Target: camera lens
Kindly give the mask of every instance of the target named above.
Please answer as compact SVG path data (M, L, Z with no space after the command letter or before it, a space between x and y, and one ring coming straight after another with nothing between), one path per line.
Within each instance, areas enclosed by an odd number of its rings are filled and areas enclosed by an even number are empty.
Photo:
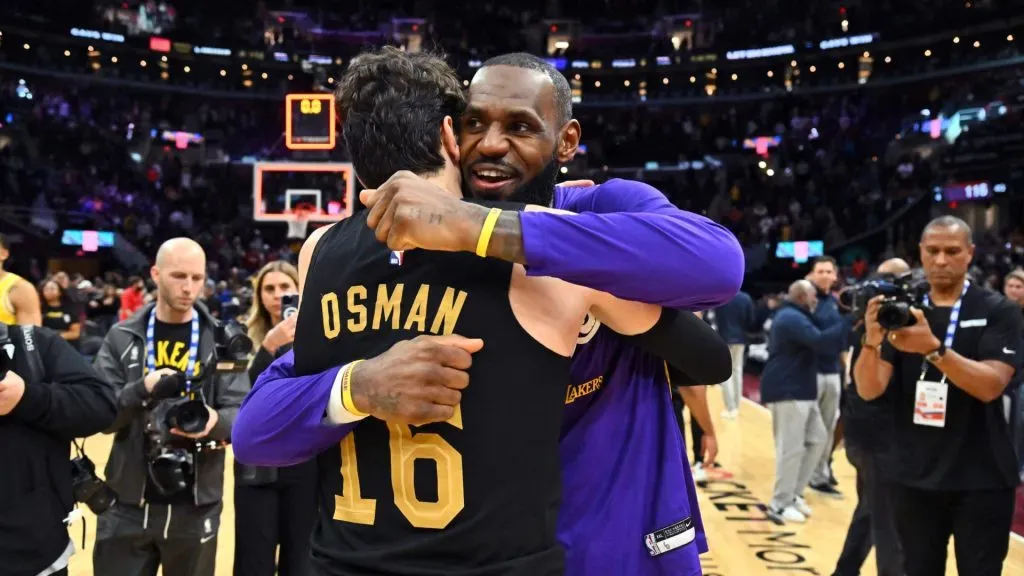
M912 317L910 311L910 305L904 302L884 302L879 309L877 318L880 325L887 330L897 330L911 325L912 321Z
M205 429L209 419L209 413L202 401L196 400L189 400L176 405L168 411L167 419L167 423L170 428L176 428L184 432L192 434L201 432Z

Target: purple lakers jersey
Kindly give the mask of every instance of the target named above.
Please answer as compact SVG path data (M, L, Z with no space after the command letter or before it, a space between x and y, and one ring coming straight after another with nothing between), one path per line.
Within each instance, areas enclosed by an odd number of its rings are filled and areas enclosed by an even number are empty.
M708 550L684 446L675 417L663 361L633 346L589 317L580 334L573 360L570 385L566 392L561 447L563 490L559 519L559 538L566 551L566 576L598 574L610 576L700 576L699 554Z

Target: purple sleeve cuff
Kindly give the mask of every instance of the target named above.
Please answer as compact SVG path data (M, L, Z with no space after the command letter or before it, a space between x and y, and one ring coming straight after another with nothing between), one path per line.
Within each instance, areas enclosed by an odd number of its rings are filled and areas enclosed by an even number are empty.
M727 229L702 216L674 209L656 212L636 213L621 212L608 214L586 213L570 215L541 212L524 212L520 215L528 275L549 276L608 293L623 299L696 310L712 308L728 302L740 290L744 269L744 257L738 241Z
M323 423L333 383L341 367L310 376L294 376L294 355L290 352L278 359L260 375L241 407L233 427L232 438L235 458L243 464L261 466L291 466L308 460L339 441L354 428L355 424L333 426Z

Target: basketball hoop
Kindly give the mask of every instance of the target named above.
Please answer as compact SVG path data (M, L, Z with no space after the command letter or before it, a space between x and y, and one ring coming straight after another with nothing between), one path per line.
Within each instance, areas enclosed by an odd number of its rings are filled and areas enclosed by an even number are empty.
M298 239L302 240L306 238L310 216L314 212L304 207L296 207L292 212L294 218L287 222L288 226L288 239Z

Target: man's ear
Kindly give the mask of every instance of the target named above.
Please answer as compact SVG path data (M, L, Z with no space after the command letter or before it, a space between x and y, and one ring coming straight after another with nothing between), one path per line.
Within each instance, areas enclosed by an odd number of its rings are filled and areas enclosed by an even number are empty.
M579 123L576 119L571 119L563 125L560 131L560 136L558 148L556 153L558 162L562 164L570 162L574 157L578 150L581 137L581 128Z
M441 141L442 149L448 156L451 160L454 166L458 167L460 163L460 151L458 145L457 136L454 131L454 124L452 116L445 116L441 128Z

